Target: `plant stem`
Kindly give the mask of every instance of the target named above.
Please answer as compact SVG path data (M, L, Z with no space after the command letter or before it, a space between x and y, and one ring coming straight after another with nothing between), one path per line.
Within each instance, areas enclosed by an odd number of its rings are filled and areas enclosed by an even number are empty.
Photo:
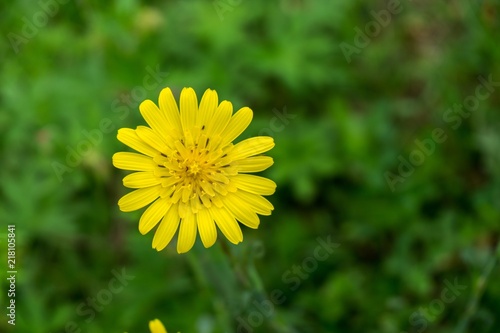
M479 302L481 297L484 292L488 280L491 273L497 262L500 257L500 241L499 239L495 250L492 254L484 268L481 274L478 278L475 284L475 288L472 296L467 306L466 310L462 319L459 323L454 332L457 333L461 333L465 332L473 315L476 313Z

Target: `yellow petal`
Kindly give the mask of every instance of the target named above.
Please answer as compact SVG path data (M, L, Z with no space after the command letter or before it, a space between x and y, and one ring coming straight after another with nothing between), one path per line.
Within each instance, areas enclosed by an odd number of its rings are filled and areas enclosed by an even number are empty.
M218 104L218 96L216 90L207 89L204 94L201 100L199 108L199 114L197 118L197 125L200 129L205 130L206 126L211 118L212 118Z
M201 199L203 204L206 208L210 208L212 204L210 198L208 197L210 196L205 193L200 196L200 200Z
M179 201L177 206L178 208L178 212L181 219L182 219L188 215L189 214L191 214L190 207L185 203L181 201ZM182 192L183 192L183 189L179 190Z
M260 223L260 221L256 213L251 210L250 206L245 203L242 203L239 198L233 194L229 194L223 198L224 205L228 208L231 213L235 216L238 221L250 228L257 229Z
M162 186L167 188L172 186L183 180L179 177L167 176L169 177L163 177L162 181L161 182Z
M119 207L121 211L127 212L136 210L141 208L147 205L159 197L160 193L162 187L160 185L139 189L129 193L122 197L118 202Z
M174 144L176 149L179 153L183 159L188 159L190 155L190 151L179 141L175 141L175 143Z
M239 160L234 163L237 168L238 172L242 173L255 172L259 172L265 170L273 164L273 159L268 156L255 156Z
M185 88L181 91L180 102L180 118L183 130L183 132L191 132L194 127L196 122L196 118L198 114L198 104L196 95L195 91L191 88Z
M235 139L247 128L251 121L253 116L253 113L251 109L247 107L243 107L237 112L232 116L229 122L224 130L221 135L222 139L221 146L223 147L231 142Z
M274 141L272 137L260 136L247 139L240 142L235 145L230 153L230 157L234 160L238 160L262 153L266 152L274 147Z
M229 178L220 173L215 173L211 175L211 177L212 179L222 183L227 184L229 183Z
M255 212L261 215L271 215L271 212L274 208L272 204L268 200L261 196L241 190L239 190L233 194L238 198L241 205L250 205Z
M151 332L152 333L167 333L166 329L165 328L161 322L157 319L154 320L149 322L149 328Z
M192 214L193 213L188 213L181 221L179 235L178 237L177 250L178 253L184 253L190 250L194 244L196 237L197 230L196 215Z
M202 203L201 203L199 198L197 194L195 194L189 201L189 205L191 209L191 211L195 214L197 214L201 208L202 207Z
M170 88L165 88L160 92L160 96L158 100L158 104L160 105L160 109L162 110L169 125L173 132L171 133L172 137L176 139L180 139L180 134L181 136L182 130L181 119L179 115L179 109L177 108L177 104Z
M217 233L214 221L207 209L202 209L197 212L198 226L198 230L203 244L205 248L211 247L215 242L217 238Z
M151 146L147 144L142 140L138 136L136 132L132 129L127 128L123 128L118 130L117 138L121 142L135 150L141 153L153 157L159 153Z
M252 175L240 174L235 176L231 177L231 182L238 188L248 192L260 195L271 195L275 192L276 184L271 180L263 177Z
M140 233L144 235L150 231L153 227L157 225L160 220L164 217L166 213L169 209L172 204L168 199L160 198L150 205L142 215L139 222L139 229Z
M151 100L145 100L139 105L139 109L141 114L146 121L150 127L158 133L165 133L169 131L170 127L168 124L164 114L160 110Z
M215 135L220 135L229 122L230 121L233 108L231 103L227 101L222 101L215 112L212 118L207 125L207 136L212 140Z
M233 215L232 215L224 208L220 208L212 206L209 210L212 217L215 221L218 227L229 241L234 244L238 244L239 242L243 241L243 237L240 226L236 221Z
M215 182L213 183L213 187L215 190L216 191L224 196L227 195L228 191L226 190L225 186L220 184L221 183Z
M130 188L139 188L150 187L161 183L161 179L155 176L153 171L147 171L143 172L137 172L130 174L123 178L123 186Z
M213 188L211 184L210 184L206 181L202 179L199 183L199 184L206 193L212 197L215 196L215 193Z
M150 128L145 126L138 126L135 131L138 137L147 144L152 147L159 153L167 154L171 154L173 148L167 146L168 141L164 138L169 138L168 134L164 134L160 135Z
M154 236L152 246L158 251L162 250L169 244L176 232L178 228L180 220L178 213L178 211L175 206L172 206L167 212L163 218Z
M157 165L152 158L147 156L135 153L125 152L119 152L114 154L112 158L113 162L113 165L117 168L125 170L140 171L151 171L155 169Z

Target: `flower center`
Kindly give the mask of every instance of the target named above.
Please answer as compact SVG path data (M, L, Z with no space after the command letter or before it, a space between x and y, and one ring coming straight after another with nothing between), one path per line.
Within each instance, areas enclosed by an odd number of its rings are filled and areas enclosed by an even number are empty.
M174 204L179 203L179 214L182 218L187 210L195 213L204 206L208 208L213 204L217 205L221 204L220 197L225 195L229 192L236 192L236 187L230 183L229 177L238 173L236 168L231 165L231 160L228 155L233 145L227 145L221 148L216 147L211 149L207 146L208 140L205 138L203 142L187 145L183 142L176 141L174 149L167 153L156 156L154 160L158 165L155 174L163 179L162 182L163 189L162 197L170 198Z
M188 163L187 170L187 174L189 175L196 176L201 170L200 166L199 165L196 161L191 161L189 165Z

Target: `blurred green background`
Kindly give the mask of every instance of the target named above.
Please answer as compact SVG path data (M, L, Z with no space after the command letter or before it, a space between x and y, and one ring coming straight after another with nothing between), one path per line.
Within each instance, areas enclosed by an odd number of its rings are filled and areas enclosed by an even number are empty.
M500 332L500 270L495 253L500 234L500 83L481 88L481 78L500 82L499 3L493 0L419 1L335 1L291 0L143 1L23 1L0 4L0 111L0 202L1 308L0 331L40 333L147 332L147 322L158 317L170 332L454 332ZM270 198L276 209L271 217L262 217L259 230L243 229L245 242L235 247L220 236L214 248L203 250L200 240L188 255L177 255L174 243L160 253L151 249L152 233L142 237L137 229L140 212L126 214L119 211L116 200L128 191L120 183L125 174L111 165L112 153L128 149L116 140L117 129L145 124L136 107L144 98L156 101L161 88L169 86L177 97L182 87L192 86L200 96L209 87L239 108L247 105L254 110L254 121L243 136L273 135L277 146L269 153L275 160L274 166L262 174L278 183L277 193ZM15 224L17 249L16 326L7 325L7 224ZM314 258L319 238L340 244L323 262ZM473 113L452 108L462 103L472 103ZM437 128L445 142L431 141ZM119 284L113 279L118 272L128 274ZM452 298L450 284L460 285ZM83 152L67 159L72 150ZM280 295L278 303L271 295Z

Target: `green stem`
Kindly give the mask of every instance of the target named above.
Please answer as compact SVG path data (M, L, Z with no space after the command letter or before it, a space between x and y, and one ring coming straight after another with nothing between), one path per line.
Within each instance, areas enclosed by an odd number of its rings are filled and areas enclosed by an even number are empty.
M217 320L222 328L223 332L232 331L232 321L229 314L230 314L224 301L233 293L232 288L235 284L231 282L232 279L230 267L227 258L221 250L219 246L215 245L210 249L205 249L199 244L195 244L192 250L188 253L187 258L190 265L193 271L195 278L202 289L207 293L211 300Z
M200 244L196 244L192 251L188 255L188 259L198 283L211 297L218 321L225 332L234 331L234 320L231 316L239 313L243 314L249 311L255 311L253 303L247 300L256 299L258 303L268 298L262 279L255 266L255 259L263 254L257 250L260 248L258 243L243 243L236 247L228 245L225 241L221 240L209 249L204 249ZM277 332L295 332L273 313L268 319L270 326Z
M476 313L479 302L484 292L488 280L491 273L497 262L500 257L500 241L499 241L494 252L489 259L481 274L476 281L475 286L474 292L467 306L466 310L462 319L455 330L455 333L461 333L465 332L473 315Z

